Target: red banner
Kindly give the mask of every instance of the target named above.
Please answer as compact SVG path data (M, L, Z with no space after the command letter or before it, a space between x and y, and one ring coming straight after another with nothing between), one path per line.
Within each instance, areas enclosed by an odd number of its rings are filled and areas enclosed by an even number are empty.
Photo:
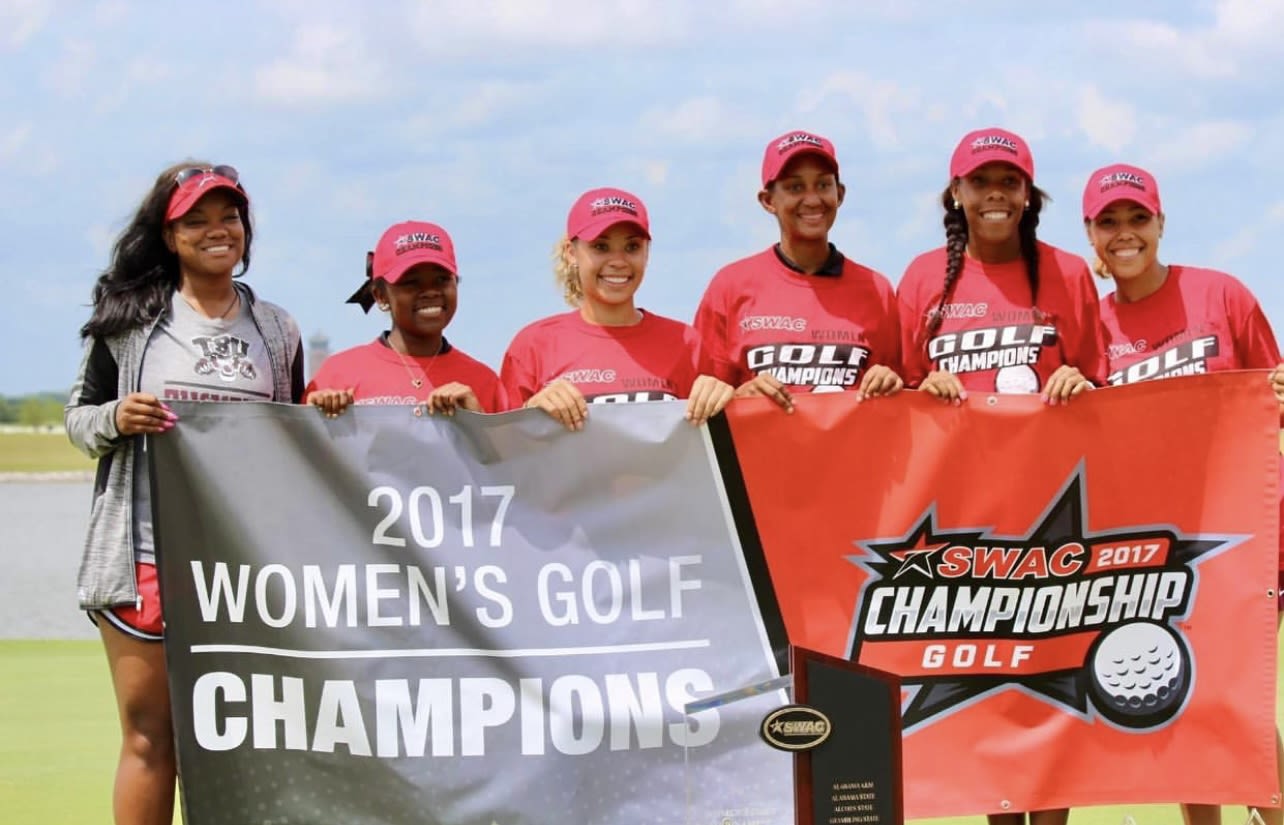
M851 395L800 398L792 416L765 401L730 405L728 416L757 530L790 642L901 674L903 683L905 798L907 818L1109 804L1181 801L1270 805L1276 792L1275 705L1279 455L1277 403L1260 373L1221 373L1097 390L1066 406L1048 407L1032 396L974 395L959 408L913 392L857 404Z

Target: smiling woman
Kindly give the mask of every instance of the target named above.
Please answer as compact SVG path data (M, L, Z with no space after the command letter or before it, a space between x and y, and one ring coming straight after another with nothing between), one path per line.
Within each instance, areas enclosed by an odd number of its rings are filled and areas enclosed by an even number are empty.
M764 153L758 203L779 224L779 241L769 249L724 266L709 283L693 321L715 364L716 375L737 387L737 396L767 396L791 412L795 393L854 391L857 399L893 394L901 389L898 321L892 287L884 275L846 258L828 238L845 196L834 146L827 138L796 130L770 141Z
M512 403L541 409L572 431L584 428L590 404L687 399L686 418L697 426L722 410L732 396L732 387L714 377L694 329L685 324L638 308L634 299L645 274L651 240L647 209L639 197L620 189L603 188L587 191L577 199L568 216L566 233L554 250L554 271L566 300L575 310L529 324L516 335L505 354L500 373Z
M495 414L507 408L504 393L495 372L450 344L444 334L458 306L458 272L452 240L444 228L428 222L412 221L394 224L382 234L374 251L367 255L366 281L347 301L359 304L367 313L373 305L390 315L391 327L373 342L336 353L325 360L307 387L307 401L329 417L340 415L350 404L424 404L428 412L452 415L458 409Z
M98 625L110 666L122 733L113 802L116 823L167 823L172 819L176 773L171 713L162 640L163 626L152 526L148 463L143 459L144 436L159 437L177 426L168 399L298 402L303 388L301 338L293 318L233 279L248 270L253 233L248 197L234 168L191 161L163 170L114 248L113 258L94 286L92 315L81 331L86 344L81 367L64 412L67 432L73 444L98 461L93 504L78 581L79 604Z
M1114 279L1115 292L1101 299L1101 311L1108 347L1111 385L1225 370L1268 369L1284 416L1284 367L1272 328L1254 296L1239 280L1222 271L1160 262L1159 251L1165 223L1157 182L1149 172L1136 166L1117 164L1096 170L1089 177L1083 193L1083 215L1086 234L1097 257L1097 274ZM1222 816L1217 806L1183 804L1183 816L1188 825L1219 825ZM1284 548L1283 532L1278 580L1260 583L1267 589L1275 587L1280 607L1284 603ZM1260 811L1268 825L1284 823L1284 810L1273 808ZM1281 464L1280 480L1284 483L1284 468Z
M997 127L971 131L960 140L949 162L950 181L941 196L947 245L913 259L897 288L906 383L948 403L961 404L968 392L1039 393L1047 404L1059 404L1105 380L1105 359L1094 285L1082 259L1038 241L1036 231L1046 194L1034 184L1034 158L1022 137Z

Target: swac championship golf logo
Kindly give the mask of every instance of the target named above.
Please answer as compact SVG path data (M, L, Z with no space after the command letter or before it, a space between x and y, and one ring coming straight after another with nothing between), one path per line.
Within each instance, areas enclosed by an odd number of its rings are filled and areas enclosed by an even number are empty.
M1238 544L1247 536L1186 535L1168 526L1126 526L1100 533L1088 531L1084 495L1085 477L1081 466L1024 536L996 536L986 529L953 529L937 525L934 505L902 539L856 542L866 553L850 559L871 574L859 597L850 656L855 662L900 673L906 698L902 721L906 732L996 691L1017 688L1085 718L1099 716L1124 729L1142 731L1164 726L1184 708L1192 683L1192 658L1177 622L1189 613L1198 580L1197 564Z

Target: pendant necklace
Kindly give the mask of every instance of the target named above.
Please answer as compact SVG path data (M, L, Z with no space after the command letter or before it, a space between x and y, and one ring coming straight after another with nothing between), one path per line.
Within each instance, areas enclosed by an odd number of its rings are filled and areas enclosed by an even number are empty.
M402 354L389 342L389 347L397 356L401 362L410 380L411 385L416 389L422 388L427 379L429 374L435 363L435 358L440 354L444 346L445 340L444 335L439 340L436 350L430 357L434 359L429 365L428 370L419 367L420 376L416 376L411 369L410 364ZM418 360L415 365L418 366Z

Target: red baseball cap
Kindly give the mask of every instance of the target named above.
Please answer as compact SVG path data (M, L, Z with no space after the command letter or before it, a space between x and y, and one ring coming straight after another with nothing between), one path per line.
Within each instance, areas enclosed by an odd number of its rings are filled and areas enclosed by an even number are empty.
M606 230L619 223L631 223L638 226L649 241L650 237L648 212L640 198L624 190L606 187L589 190L579 197L570 210L567 220L567 238L592 240L601 236Z
M396 283L409 269L421 264L435 264L454 274L458 274L452 240L443 228L433 223L413 221L397 223L385 231L379 240L373 255L370 278L381 278L390 283Z
M347 299L347 303L357 303L367 312L374 302L372 287L374 279L381 278L390 283L396 283L413 267L423 264L437 265L458 276L452 240L443 228L433 223L417 221L408 221L393 225L382 234L374 251L367 254L366 279L358 290Z
M970 132L962 138L953 153L950 163L950 178L960 178L988 163L999 162L1010 164L1022 171L1029 180L1034 181L1034 161L1028 145L1021 137L1012 132L996 127L991 127Z
M827 139L815 134L803 131L791 131L772 140L766 147L762 167L762 184L764 188L779 177L786 164L795 157L807 153L819 155L829 163L837 174L839 166L833 144Z
M1141 168L1125 164L1114 164L1097 170L1090 175L1083 194L1083 212L1085 220L1093 220L1106 208L1119 201L1133 201L1155 214L1163 213L1157 183L1152 175Z
M165 221L176 220L189 212L202 197L218 189L230 189L243 205L248 205L248 196L239 183L239 176L234 168L227 166L217 166L204 169L194 167L180 171L176 178L178 184L171 196L166 210Z

